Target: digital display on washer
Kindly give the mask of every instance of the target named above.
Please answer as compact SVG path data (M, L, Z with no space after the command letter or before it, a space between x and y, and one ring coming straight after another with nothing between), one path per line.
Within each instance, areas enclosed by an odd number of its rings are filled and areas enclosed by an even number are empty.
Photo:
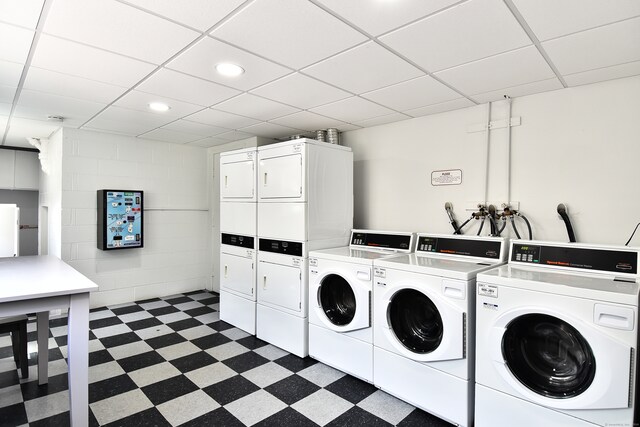
M386 248L384 249L401 249L406 250L410 249L411 241L411 235L401 235L376 233L358 232L353 232L351 238L351 246Z
M303 256L302 252L303 250L302 243L298 242L285 241L277 240L265 239L259 238L259 249L260 251L276 253L297 256Z
M537 264L602 271L607 272L637 274L638 270L638 259L637 252L605 249L597 249L531 245L526 245L514 243L511 258L512 261L516 261Z
M465 239L460 239L425 236L419 236L416 251L420 252L458 255L491 259L499 259L500 255L502 242L496 241L489 241Z
M240 247L254 249L254 237L247 236L222 233L221 236L221 243L223 244Z

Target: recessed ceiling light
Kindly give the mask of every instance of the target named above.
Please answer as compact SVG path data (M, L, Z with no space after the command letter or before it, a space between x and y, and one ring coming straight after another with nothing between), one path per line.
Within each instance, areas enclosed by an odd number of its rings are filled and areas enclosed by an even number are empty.
M169 110L170 108L167 104L160 102L152 102L148 104L148 105L151 110L159 112L165 112Z
M216 65L216 71L220 74L227 77L236 77L244 73L245 70L241 67L235 64L229 63L221 63Z

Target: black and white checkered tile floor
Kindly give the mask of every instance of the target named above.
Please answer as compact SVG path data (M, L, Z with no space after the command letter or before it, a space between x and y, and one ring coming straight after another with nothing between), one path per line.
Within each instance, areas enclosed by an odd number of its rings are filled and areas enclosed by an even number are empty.
M309 358L301 359L245 333L219 319L217 294L203 291L90 310L89 377L90 426L104 425L111 426L307 426L320 425L343 426L450 426L444 422L361 381ZM49 384L39 387L37 382L35 322L29 323L30 377L25 380L20 379L13 358L9 336L0 336L0 426L69 426L69 407L67 373L67 318L61 317L50 320L49 359Z

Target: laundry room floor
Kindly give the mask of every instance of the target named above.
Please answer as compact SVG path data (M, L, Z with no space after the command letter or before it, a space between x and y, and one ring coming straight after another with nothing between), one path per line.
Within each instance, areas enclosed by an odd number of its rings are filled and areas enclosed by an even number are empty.
M248 425L271 426L309 426L320 425L343 426L448 426L451 425L389 395L373 386L309 358L301 359L219 320L217 294L204 291L190 293L114 306L92 309L90 314L89 377L90 426L239 426ZM67 317L50 319L49 358L49 384L39 387L37 381L35 321L29 322L29 379L20 379L13 358L9 335L0 336L0 426L69 426L67 366Z

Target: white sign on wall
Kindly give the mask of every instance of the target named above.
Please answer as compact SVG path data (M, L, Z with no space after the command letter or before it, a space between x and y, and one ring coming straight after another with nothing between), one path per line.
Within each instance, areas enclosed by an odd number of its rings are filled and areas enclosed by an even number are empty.
M462 170L458 169L453 169L449 170L439 170L431 172L431 183L433 186L454 185L460 185L462 181Z

